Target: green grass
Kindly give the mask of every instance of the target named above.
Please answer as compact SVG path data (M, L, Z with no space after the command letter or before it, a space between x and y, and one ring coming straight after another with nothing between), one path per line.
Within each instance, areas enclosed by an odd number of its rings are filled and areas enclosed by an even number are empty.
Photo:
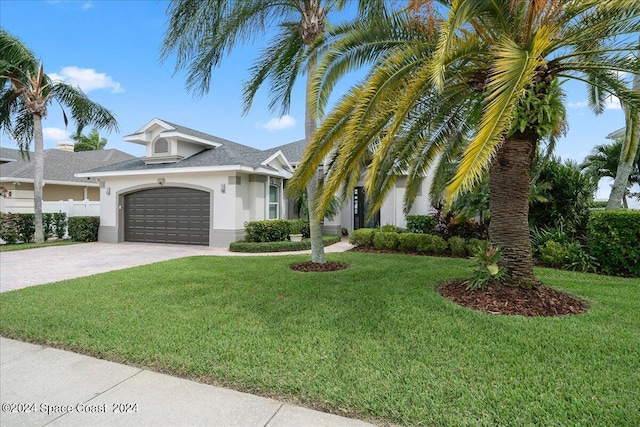
M329 260L350 263L349 269L331 273L298 273L287 268L290 263L307 260L307 256L256 258L228 257L192 257L5 293L0 298L0 332L6 336L65 348L114 360L308 405L359 418L406 425L447 426L481 425L640 426L640 280L541 269L536 272L546 284L586 299L592 304L588 314L556 318L535 318L494 316L459 307L436 294L433 288L444 279L469 275L468 260L395 255L344 253L328 255Z
M57 246L69 245L73 244L84 243L66 239L64 240L56 240L48 241L44 243L26 243L10 244L6 244L0 245L0 252L4 252L29 249L44 247Z

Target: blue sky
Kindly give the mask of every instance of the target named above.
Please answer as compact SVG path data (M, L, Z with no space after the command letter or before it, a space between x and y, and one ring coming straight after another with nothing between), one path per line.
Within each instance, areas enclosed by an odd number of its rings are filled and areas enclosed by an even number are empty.
M241 46L225 59L221 67L213 71L212 86L208 95L196 99L186 90L184 73L174 73L175 60L170 59L160 64L159 53L167 23L166 12L168 2L155 0L32 1L28 0L0 0L0 25L28 45L43 62L46 72L78 85L94 100L114 112L119 122L119 132L100 133L109 140L107 148L114 148L136 155L143 155L143 147L123 141L122 136L133 133L153 118L159 118L260 149L265 149L302 139L304 135L304 115L303 78L299 83L292 98L292 108L287 117L278 117L279 111L271 112L267 106L267 90L259 91L249 114L242 116L242 86L248 75L248 70L267 40ZM612 100L604 113L597 117L587 106L587 94L584 85L572 82L565 85L568 107L569 131L557 147L556 154L565 159L583 160L595 145L607 142L606 135L624 126L624 115L618 102ZM68 134L75 129L71 126L65 130L60 108L53 104L45 121L45 148L54 148L58 141L68 140ZM5 147L16 146L4 135L0 135L0 144Z

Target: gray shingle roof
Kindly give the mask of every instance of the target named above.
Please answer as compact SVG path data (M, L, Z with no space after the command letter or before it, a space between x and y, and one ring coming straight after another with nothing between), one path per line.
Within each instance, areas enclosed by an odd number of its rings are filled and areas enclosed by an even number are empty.
M304 141L298 141L267 150L260 150L182 126L159 118L163 122L175 128L178 132L221 144L215 148L210 148L174 163L150 164L145 164L143 160L139 158L128 160L120 163L98 167L84 172L97 172L130 171L204 167L227 166L236 165L255 168L261 167L262 163L280 149L290 162L298 162L304 150Z
M134 158L132 155L115 149L100 150L96 151L72 152L55 149L46 149L44 153L44 180L49 181L86 182L86 178L76 178L74 174L90 169L124 161ZM3 147L0 154L4 158L15 158L16 161L0 165L0 178L6 178L33 179L34 175L33 153L30 153L30 160L22 160L19 150L9 149Z

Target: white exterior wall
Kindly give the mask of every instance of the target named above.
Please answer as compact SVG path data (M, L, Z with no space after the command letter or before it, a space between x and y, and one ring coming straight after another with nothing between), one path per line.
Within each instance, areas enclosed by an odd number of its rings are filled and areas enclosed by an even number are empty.
M160 173L123 177L103 177L104 187L100 191L101 202L100 211L101 222L99 241L118 242L123 241L124 216L121 212L125 194L145 189L160 188L158 180L165 179L163 187L188 187L210 192L211 197L210 226L210 246L224 246L243 237L245 221L265 219L264 198L264 186L266 182L250 182L250 175L231 172L190 172L188 173ZM252 192L256 194L255 200L251 196ZM240 179L239 186L236 178Z

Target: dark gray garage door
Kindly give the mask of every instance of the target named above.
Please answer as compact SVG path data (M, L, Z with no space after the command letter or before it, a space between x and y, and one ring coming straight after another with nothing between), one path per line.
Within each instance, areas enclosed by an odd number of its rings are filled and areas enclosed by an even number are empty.
M209 245L210 201L210 193L186 188L164 187L140 191L126 195L124 199L125 241L203 245Z

